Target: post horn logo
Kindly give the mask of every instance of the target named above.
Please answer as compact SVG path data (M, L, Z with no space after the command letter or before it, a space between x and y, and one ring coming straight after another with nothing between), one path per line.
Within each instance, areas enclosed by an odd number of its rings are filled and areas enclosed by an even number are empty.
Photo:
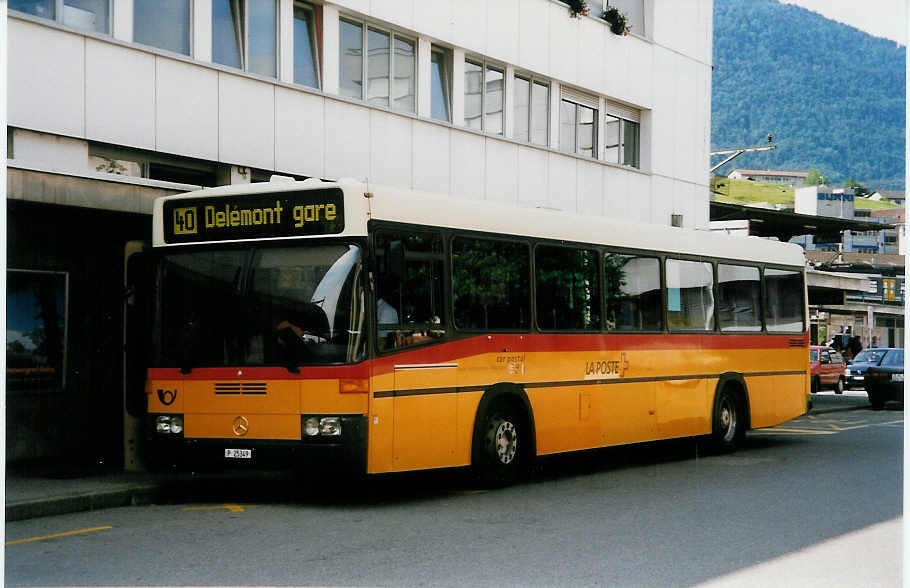
M166 406L170 406L175 400L177 396L177 390L157 389L157 394L159 398L160 402Z
M249 427L249 422L247 418L243 416L239 416L234 419L233 423L232 428L234 435L240 437L244 436L248 433Z

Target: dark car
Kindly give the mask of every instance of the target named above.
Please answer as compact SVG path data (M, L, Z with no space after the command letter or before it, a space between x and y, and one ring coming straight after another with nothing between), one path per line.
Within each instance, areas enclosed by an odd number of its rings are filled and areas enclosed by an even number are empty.
M866 370L870 367L879 365L889 350L889 348L869 348L861 351L851 360L847 362L846 377L846 389L860 388L864 388L864 377Z
M890 349L879 365L870 367L866 370L865 379L865 384L868 397L873 408L878 409L882 408L885 402L891 400L903 401L904 373L904 358L903 349Z
M824 346L810 346L811 393L817 393L822 389L832 389L837 394L841 394L844 388L845 378L845 363L841 354L834 349Z

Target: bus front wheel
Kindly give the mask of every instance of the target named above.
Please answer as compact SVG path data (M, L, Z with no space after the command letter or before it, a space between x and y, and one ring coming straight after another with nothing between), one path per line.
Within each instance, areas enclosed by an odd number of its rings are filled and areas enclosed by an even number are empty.
M484 484L497 486L512 483L518 478L522 470L527 443L525 424L516 410L507 403L501 402L490 407L478 422L478 429L475 435L474 468L480 480Z

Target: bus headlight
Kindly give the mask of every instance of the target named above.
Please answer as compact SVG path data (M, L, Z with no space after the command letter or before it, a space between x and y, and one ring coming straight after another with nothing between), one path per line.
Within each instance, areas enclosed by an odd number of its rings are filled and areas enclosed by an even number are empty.
M891 375L891 381L896 382L903 382L904 380L904 374L900 373L896 373Z
M325 417L319 420L319 431L322 436L341 436L341 421L340 417Z
M156 432L160 434L173 434L178 435L182 434L184 429L183 416L181 415L159 415L156 419Z
M304 422L304 431L305 435L310 436L315 436L319 434L320 427L319 426L319 419L315 417L308 417Z
M339 416L320 416L304 416L302 424L303 437L328 437L341 436L342 432L342 418Z

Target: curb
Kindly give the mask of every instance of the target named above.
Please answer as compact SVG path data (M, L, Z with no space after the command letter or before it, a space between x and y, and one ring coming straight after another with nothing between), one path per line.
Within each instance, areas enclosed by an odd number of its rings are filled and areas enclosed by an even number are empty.
M43 499L18 501L6 504L6 521L10 522L34 518L125 506L149 504L161 495L161 490L158 484L144 484L106 491L98 491Z

